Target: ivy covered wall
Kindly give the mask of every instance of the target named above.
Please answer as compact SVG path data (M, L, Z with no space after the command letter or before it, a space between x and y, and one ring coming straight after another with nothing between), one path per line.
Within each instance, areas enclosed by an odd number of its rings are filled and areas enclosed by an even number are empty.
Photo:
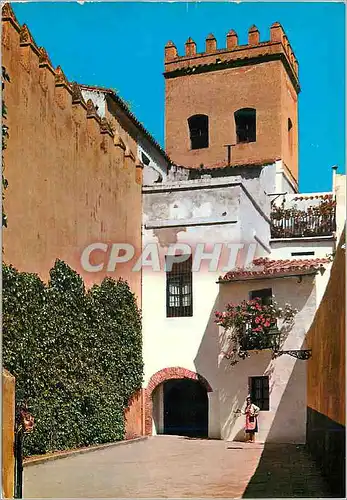
M27 402L35 420L35 431L25 438L25 455L36 454L123 439L125 428L124 413L130 398L141 386L143 374L141 320L135 297L125 281L105 278L100 285L94 285L87 293L81 277L62 261L57 260L50 272L50 279L47 285L35 274L19 272L11 266L3 264L3 364L16 378L16 402Z

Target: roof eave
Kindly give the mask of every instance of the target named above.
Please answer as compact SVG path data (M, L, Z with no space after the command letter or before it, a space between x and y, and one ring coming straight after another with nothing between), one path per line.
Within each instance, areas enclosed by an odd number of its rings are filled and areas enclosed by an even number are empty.
M321 270L326 269L322 266L315 269L310 269L301 271L299 270L290 272L270 274L264 275L242 276L229 279L220 279L215 283L219 284L236 283L234 282L249 281L271 279L285 278L292 277L298 277L306 275L315 275Z

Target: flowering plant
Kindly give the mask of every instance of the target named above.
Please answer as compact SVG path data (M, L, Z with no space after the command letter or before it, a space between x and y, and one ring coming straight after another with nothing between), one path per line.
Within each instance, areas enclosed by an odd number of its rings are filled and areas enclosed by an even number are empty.
M331 195L325 195L317 205L311 205L303 209L299 209L296 204L286 209L283 202L281 206L273 206L271 214L272 228L272 237L307 236L311 236L317 234L329 234L335 230L335 223L336 201ZM294 200L301 201L306 198L299 197Z
M288 302L282 309L274 300L269 304L263 304L260 298L255 299L241 302L241 304L228 304L224 312L215 311L215 321L219 326L223 327L227 335L225 340L226 348L222 351L222 355L226 358L232 360L232 364L237 363L237 357L244 359L249 356L248 351L272 348L274 351L286 332L291 328L297 310L292 308ZM276 326L276 335L270 333L270 329ZM280 328L277 327L280 320Z

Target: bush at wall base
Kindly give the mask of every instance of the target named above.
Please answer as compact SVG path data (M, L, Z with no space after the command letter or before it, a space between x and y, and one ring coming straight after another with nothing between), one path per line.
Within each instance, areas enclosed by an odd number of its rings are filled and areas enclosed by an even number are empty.
M130 398L141 386L143 374L141 318L134 295L125 281L106 278L100 285L96 285L86 292L82 278L62 261L57 260L51 271L48 285L44 284L37 275L17 271L10 265L3 264L3 364L16 378L16 402L26 401L35 419L35 430L25 438L25 455L40 454L48 452L124 439L124 412Z

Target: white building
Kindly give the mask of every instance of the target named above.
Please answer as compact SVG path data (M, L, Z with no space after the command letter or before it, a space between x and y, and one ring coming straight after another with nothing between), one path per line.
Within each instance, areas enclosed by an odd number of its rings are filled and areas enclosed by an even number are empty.
M301 350L305 348L305 335L311 323L327 282L330 266L329 255L333 255L336 239L333 220L322 236L315 230L318 235L270 238L276 230L270 222L271 200L275 197L276 165L268 165L260 169L260 176L250 182L246 177L247 167L235 173L235 169L222 169L223 177L211 176L202 172L199 179L181 179L197 173L179 169L169 175L167 182L143 187L144 246L154 243L159 247L162 264L170 246L175 244L184 252L187 243L193 250L192 264L201 254L198 243L212 256L213 244L242 243L253 258L265 257L265 268L240 273L219 282L226 259L213 271L207 269L208 258L198 271L193 271L185 281L188 297L184 297L184 288L181 284L181 307L169 307L176 302L170 291L182 277L176 279L161 266L161 270L143 269L143 328L145 371L144 387L149 387L153 403L153 416L152 431L156 433L207 433L209 437L231 440L243 438L243 421L236 412L243 404L248 392L255 392L254 384L261 384L265 399L259 420L259 440L264 441L301 443L305 441L306 406L305 361L286 354L272 360L272 350L253 351L249 358L234 366L220 356L223 346L223 332L214 322L216 310L221 310L229 302L238 303L261 291L273 294L280 305L288 302L299 311L293 327L281 350ZM188 400L194 396L194 386L184 388L181 377L200 378L209 391L199 391L197 409ZM321 202L321 197L334 197L336 193L325 193L318 195L287 195L287 203L291 204L296 197L304 198L294 202L314 205ZM192 424L190 429L182 423L185 419ZM194 413L199 422L194 429ZM177 390L171 402L170 392ZM240 259L243 265L247 254Z

